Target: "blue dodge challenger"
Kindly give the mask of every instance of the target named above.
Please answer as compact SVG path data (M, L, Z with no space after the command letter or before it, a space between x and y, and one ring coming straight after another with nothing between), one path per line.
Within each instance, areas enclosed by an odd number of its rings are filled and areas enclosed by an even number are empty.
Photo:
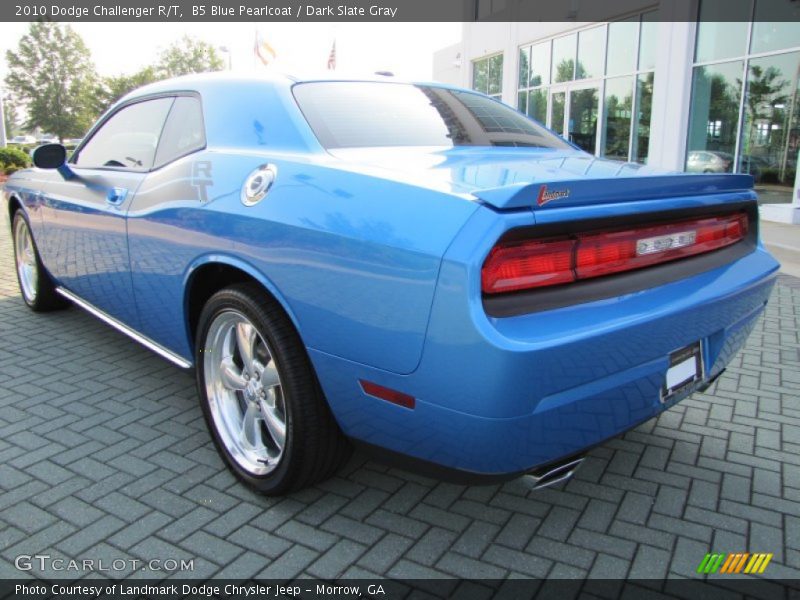
M69 158L61 144L42 145L34 153L35 168L15 173L4 187L23 301L36 312L76 304L182 368L194 368L204 416L220 453L236 475L265 494L281 494L333 475L356 443L406 467L469 481L491 481L529 474L540 487L569 477L588 449L639 424L714 381L743 344L769 297L779 266L759 241L757 204L750 175L668 174L638 165L597 159L507 106L484 95L444 85L400 82L391 77L318 79L205 75L158 82L127 95L103 116Z

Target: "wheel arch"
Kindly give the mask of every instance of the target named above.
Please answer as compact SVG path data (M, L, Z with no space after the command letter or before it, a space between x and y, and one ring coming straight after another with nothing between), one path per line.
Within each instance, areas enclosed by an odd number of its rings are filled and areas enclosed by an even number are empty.
M7 211L9 222L12 222L15 214L17 210L23 210L24 212L23 204L19 198L14 194L13 194L8 197L7 204Z
M296 318L285 299L270 280L249 263L228 255L207 255L195 261L187 271L184 284L184 311L187 336L193 353L196 342L195 336L200 315L203 307L211 296L218 291L235 283L252 282L257 284L279 304L292 323L301 341L303 337Z

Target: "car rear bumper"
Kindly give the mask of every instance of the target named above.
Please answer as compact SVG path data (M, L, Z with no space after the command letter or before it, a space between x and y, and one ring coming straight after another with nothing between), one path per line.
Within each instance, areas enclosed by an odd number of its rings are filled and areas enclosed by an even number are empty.
M347 435L367 443L451 469L486 475L520 474L583 451L652 418L718 375L742 346L764 308L775 281L778 264L760 245L755 251L729 265L661 286L616 298L515 317L490 319L475 302L463 303L464 292L448 282L459 281L458 264L444 264L421 364L412 375L400 376L310 351L336 418ZM670 353L700 340L705 361L704 380L663 401L662 390ZM412 410L366 395L357 381L363 379L413 396L417 400Z

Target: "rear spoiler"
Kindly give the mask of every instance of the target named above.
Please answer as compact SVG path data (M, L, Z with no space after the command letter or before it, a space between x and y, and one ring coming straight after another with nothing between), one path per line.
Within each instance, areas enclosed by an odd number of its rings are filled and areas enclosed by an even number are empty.
M471 193L485 203L499 210L530 208L534 210L545 210L553 208L612 203L673 197L704 195L720 193L752 190L754 183L753 176L744 174L696 174L677 173L668 175L578 179L572 180L557 180L549 182L517 183L505 186L476 190Z

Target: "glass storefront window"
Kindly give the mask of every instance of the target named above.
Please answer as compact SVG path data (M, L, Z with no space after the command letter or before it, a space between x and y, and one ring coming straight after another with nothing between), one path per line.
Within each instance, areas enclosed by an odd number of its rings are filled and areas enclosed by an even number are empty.
M602 156L616 160L628 161L629 145L631 129L633 82L633 78L628 76L606 80L603 122L603 139Z
M492 96L499 96L502 91L503 55L496 55L489 58L488 85L488 94Z
M792 0L755 0L735 3L716 0L700 0L699 22L697 26L696 62L723 60L720 64L695 66L686 161L686 170L705 172L734 171L753 175L761 201L770 203L790 201L800 147L800 83L800 21L800 5Z
M621 160L645 161L648 154L655 58L658 11L652 10L624 20L584 29L520 48L517 96L517 108L542 123L549 123L551 129L572 140L587 151Z
M800 141L800 51L749 60L744 107L744 118L738 164L740 172L752 174L757 183L766 186L759 194L789 192L794 181Z
M642 15L639 48L639 57L638 66L639 70L645 70L654 69L656 56L657 38L659 24L658 17L658 11L651 11Z
M796 21L789 22L754 22L751 47L751 52L758 53L784 49L792 47L800 46L800 22Z
M481 60L473 61L473 70L472 89L483 92L485 93L488 88L488 60L485 59Z
M577 45L577 36L574 34L562 37L553 40L552 55L552 63L553 81L556 83L561 82L572 81L575 77L575 64Z
M649 152L650 130L652 111L652 101L653 95L654 73L650 72L637 76L636 101L636 108L637 116L634 122L633 146L631 156L633 161L646 164Z
M568 139L582 149L590 153L597 153L596 142L598 120L600 91L597 86L570 90L569 94Z
M800 5L796 2L787 1L779 2L772 0L756 0L750 52L757 53L785 49L800 46Z
M530 91L528 98L527 110L527 114L541 123L545 125L547 117L547 89L536 89Z
M607 62L606 72L609 76L632 72L636 67L636 49L634 43L639 25L638 18L633 18L622 21L609 23L608 39Z
M696 51L696 63L741 56L745 53L748 23L744 22L705 22L698 23L698 29Z
M695 67L693 75L692 92L688 138L687 170L694 172L730 172L733 168L733 154L735 150L740 101L742 92L741 83L743 68L743 61L734 61L726 63Z
M527 88L530 84L530 48L521 48L519 55L518 74L518 88Z
M698 21L695 62L702 62L742 56L746 52L747 42L748 23L751 19L752 4L748 2L721 2L716 0L709 2L701 0Z
M499 98L502 93L503 54L497 55L473 61L473 66L472 89Z
M560 135L564 136L565 104L566 106L566 92L553 92L551 98L551 129Z
M546 85L550 83L550 72L551 60L550 41L532 46L530 50L530 60L531 68L530 83L531 87L536 87L540 85Z
M580 79L601 77L603 73L605 50L604 46L605 42L605 27L596 27L591 29L585 30L580 32L578 38L578 59L575 78Z

